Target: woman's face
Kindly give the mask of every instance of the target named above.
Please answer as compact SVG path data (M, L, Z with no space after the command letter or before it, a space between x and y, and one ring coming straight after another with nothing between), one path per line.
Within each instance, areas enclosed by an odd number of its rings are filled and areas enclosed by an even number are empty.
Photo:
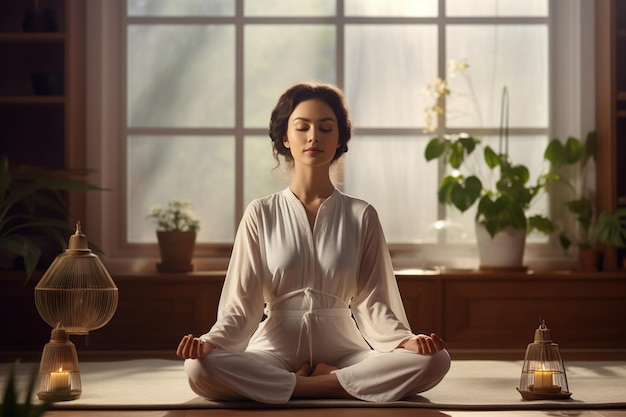
M289 118L287 133L283 141L285 146L290 149L295 164L301 164L307 166L319 166L328 165L332 162L337 149L340 145L337 118L331 107L321 100L311 99L299 103L293 111Z

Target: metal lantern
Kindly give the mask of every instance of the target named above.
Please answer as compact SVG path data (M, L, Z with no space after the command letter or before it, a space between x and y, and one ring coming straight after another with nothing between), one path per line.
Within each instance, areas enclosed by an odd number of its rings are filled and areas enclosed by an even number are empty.
M35 300L37 309L41 317L53 328L61 321L67 333L85 335L91 330L101 328L110 321L116 310L118 302L118 289L97 255L89 249L86 236L82 232L78 222L75 234L70 237L68 249L57 257L42 277L35 289Z
M79 398L82 392L80 374L77 354L75 346L69 339L69 335L60 323L52 330L50 342L45 345L41 359L39 373L37 395L39 399L49 401L62 401L73 400Z
M561 357L558 345L551 340L550 330L545 326L545 321L541 321L539 328L535 332L534 342L528 345L525 356L518 390L524 399L529 400L552 399L568 399L571 395L568 389L566 373Z

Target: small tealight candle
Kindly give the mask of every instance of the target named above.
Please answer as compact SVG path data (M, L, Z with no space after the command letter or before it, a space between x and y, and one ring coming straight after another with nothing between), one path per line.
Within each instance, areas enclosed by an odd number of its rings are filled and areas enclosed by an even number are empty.
M69 391L70 389L70 384L69 371L64 371L60 367L58 372L54 372L54 371L50 373L50 392Z
M553 376L555 372L551 370L539 369L534 371L534 390L549 390L553 388Z

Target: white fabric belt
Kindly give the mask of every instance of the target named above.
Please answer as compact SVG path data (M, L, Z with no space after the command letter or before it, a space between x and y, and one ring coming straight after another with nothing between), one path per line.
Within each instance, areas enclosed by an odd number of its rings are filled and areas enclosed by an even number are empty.
M311 314L317 316L351 316L351 310L348 308L343 307L339 308L335 308L304 310L268 310L267 313L268 317L274 317L272 316L281 317L302 317L307 314Z
M306 334L309 350L309 365L313 368L313 334L312 330L313 326L313 317L342 317L340 316L351 317L351 310L348 308L331 308L327 309L301 310L272 310L268 311L268 317L301 317L301 322L296 355L300 352L303 335L303 330Z
M283 301L298 295L303 295L310 308L303 310L285 310L272 308L272 305L267 304L266 313L268 317L301 317L301 322L296 355L298 355L300 351L303 334L305 331L309 348L309 364L313 368L313 334L312 330L313 322L313 317L339 317L343 316L347 317L351 317L351 311L348 306L336 308L313 308L313 295L335 299L344 304L346 303L335 295L326 293L307 287L302 289L296 290L279 297L274 301L273 306L278 305Z

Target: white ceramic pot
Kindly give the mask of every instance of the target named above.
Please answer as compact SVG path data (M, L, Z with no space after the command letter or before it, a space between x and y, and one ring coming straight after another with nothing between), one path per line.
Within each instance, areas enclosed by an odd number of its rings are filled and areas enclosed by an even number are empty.
M526 229L520 229L508 228L495 234L493 238L482 224L476 223L476 235L480 264L480 269L515 269L522 268L526 237Z

